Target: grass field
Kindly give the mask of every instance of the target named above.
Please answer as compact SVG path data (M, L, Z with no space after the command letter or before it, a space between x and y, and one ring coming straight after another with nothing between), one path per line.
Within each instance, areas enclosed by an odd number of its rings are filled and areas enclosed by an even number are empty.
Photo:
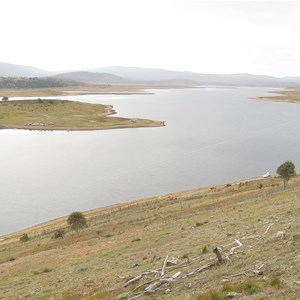
M39 130L93 130L119 128L146 127L151 127L164 126L163 122L141 119L134 119L114 117L108 117L114 112L111 106L97 104L93 104L63 100L46 100L39 99L35 100L0 101L0 128L9 128Z
M254 99L259 100L265 101L280 102L299 103L300 103L300 90L298 89L292 89L294 90L290 90L278 92L275 92L279 94L279 95L267 97L258 97Z
M85 212L89 225L79 236L69 229L65 217L55 220L3 237L0 243L0 299L136 299L208 299L212 300L233 299L299 299L300 291L300 225L299 221L300 205L300 176L290 179L289 187L283 190L281 178L256 179L161 196ZM152 292L145 292L145 288L160 278L166 256L173 262L166 265L164 279L167 281ZM224 263L219 263L213 251L215 247L219 248L224 259ZM57 229L63 229L66 233L64 238L54 239L53 235ZM29 235L29 241L23 242L18 239L25 233ZM132 278L137 278L133 283L129 282ZM174 280L169 279L177 273Z

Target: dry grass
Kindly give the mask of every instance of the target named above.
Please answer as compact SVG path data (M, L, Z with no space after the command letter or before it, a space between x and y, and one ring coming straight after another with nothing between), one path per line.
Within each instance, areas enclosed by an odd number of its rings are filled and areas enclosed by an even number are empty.
M72 101L60 100L45 100L39 99L37 100L27 100L0 102L0 128L34 129L45 130L92 130L116 128L141 127L163 126L163 122L141 119L133 119L114 117L108 117L109 114L113 113L112 107L99 104L92 104Z
M276 92L279 95L277 96L264 97L260 97L254 98L257 100L279 102L299 103L300 103L300 91L299 89L295 89L293 90L284 91Z
M231 290L237 293L241 299L299 299L300 287L294 282L299 280L299 266L300 260L299 241L292 241L293 235L300 232L299 216L300 208L300 178L296 177L291 180L290 187L284 191L279 178L270 178L262 180L250 180L245 185L218 186L214 188L205 188L117 205L84 213L89 221L89 227L79 236L68 229L65 217L5 237L0 244L0 272L1 276L0 299L101 299L115 299L120 295L124 295L124 300L130 298L130 292L139 285L154 278L153 275L147 275L134 284L124 287L125 281L146 271L161 269L166 255L178 258L178 264L167 268L167 275L172 275L179 271L184 275L215 259L211 250L215 246L222 246L222 251L228 252L234 239L238 239L243 243L243 247L237 249L231 263L227 262L209 269L202 273L175 280L154 294L144 294L138 299L220 299L213 296L224 297ZM63 239L51 239L56 228L65 228L66 234ZM20 242L19 237L26 232L29 237L29 242ZM252 272L264 263L260 275ZM277 231L285 231L283 237L277 237ZM192 260L197 257L201 257L202 262ZM143 286L135 291L143 292ZM263 183L263 189L259 188L259 183ZM202 251L206 247L208 252Z

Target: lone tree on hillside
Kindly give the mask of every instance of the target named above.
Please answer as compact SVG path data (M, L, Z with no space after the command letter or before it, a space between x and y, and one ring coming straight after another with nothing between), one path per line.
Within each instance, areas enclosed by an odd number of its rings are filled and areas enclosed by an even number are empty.
M87 226L86 218L84 216L81 212L74 212L70 214L67 221L71 228L77 232L77 235L79 235L80 231Z
M281 176L283 179L283 183L284 187L287 187L289 179L293 176L296 175L295 168L295 166L292 161L286 161L277 168L277 174Z

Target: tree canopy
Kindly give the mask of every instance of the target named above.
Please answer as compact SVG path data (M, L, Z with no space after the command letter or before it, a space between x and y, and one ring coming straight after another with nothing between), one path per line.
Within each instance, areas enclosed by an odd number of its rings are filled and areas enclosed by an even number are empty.
M295 168L295 166L293 162L291 161L286 161L277 168L277 174L281 176L283 179L284 188L285 187L287 187L289 179L293 176L296 175Z
M80 231L87 226L86 218L84 216L81 212L74 212L70 214L67 221L69 225L70 225L72 229L76 231L79 236Z

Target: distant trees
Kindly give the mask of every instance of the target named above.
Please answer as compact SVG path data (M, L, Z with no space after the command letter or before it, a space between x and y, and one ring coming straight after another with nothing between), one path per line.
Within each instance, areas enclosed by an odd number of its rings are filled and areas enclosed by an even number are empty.
M283 183L284 187L287 187L289 179L293 176L296 175L295 168L295 166L293 162L291 161L286 161L277 168L277 174L281 176L283 179Z
M8 97L4 97L3 96L2 101L8 101L10 99Z
M48 88L65 87L74 86L78 85L78 82L67 80L57 78L45 77L0 77L0 88Z
M67 221L69 225L70 225L72 229L76 231L79 236L80 231L87 226L86 218L84 216L81 212L74 212L70 214Z

